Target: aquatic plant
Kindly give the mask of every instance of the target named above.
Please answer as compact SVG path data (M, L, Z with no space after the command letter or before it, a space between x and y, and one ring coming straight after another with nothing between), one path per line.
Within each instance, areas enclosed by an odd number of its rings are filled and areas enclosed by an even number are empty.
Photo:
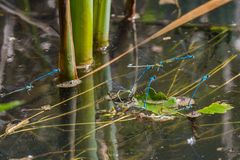
M222 102L224 103L219 102L216 102L212 103L212 104L197 111L198 112L202 113L203 114L217 114L215 113L222 114L227 112L227 111L232 109L233 107L229 104Z
M21 101L13 101L11 102L5 103L1 103L0 106L0 112L6 111L10 109L14 108L23 104L25 102Z
M94 46L94 50L104 50L108 47L109 43L109 34L110 20L111 4L111 0L94 0L93 21L94 30L93 33Z
M180 26L189 22L209 12L226 4L232 1L233 0L211 0L198 7L194 9L177 19L172 22L163 28L153 34L145 39L126 51L122 53L118 56L113 59L107 63L106 63L92 71L88 73L81 77L79 78L81 79L93 74L99 71L113 63L119 60L130 53L136 48L148 43L153 40L175 29Z
M82 1L76 0L71 0L70 2L71 14L72 24L74 45L76 58L76 64L78 68L83 68L87 66L92 64L93 60L93 0L80 0Z
M140 65L136 64L135 67L143 68L146 72L141 72L134 83L140 83L141 78L146 78L146 73L149 71L159 71L157 74L152 74L147 82L138 85L147 86L146 90L142 90L143 94L133 93L131 88L124 93L131 94L122 98L120 93L117 97L121 97L120 102L113 102L121 107L129 107L129 102L134 108L129 109L118 112L114 111L109 113L110 107L108 111L101 110L95 114L100 115L101 114L105 116L104 120L98 117L95 124L95 119L94 106L95 104L99 105L100 103L105 102L105 94L101 94L101 96L98 100L94 101L93 94L94 89L101 89L102 86L111 84L115 77L94 84L91 74L92 74L103 69L103 67L98 68L89 74L80 75L80 79L86 80L82 82L89 84L82 86L80 93L71 94L68 98L61 99L60 102L49 106L46 110L39 108L39 111L28 118L22 120L17 124L5 130L6 134L1 135L1 137L8 135L26 132L46 128L56 129L60 132L75 132L76 126L80 126L87 131L83 134L79 133L77 136L72 134L68 145L70 150L64 150L65 148L58 152L50 153L48 154L62 153L65 155L69 153L75 157L80 157L89 151L96 151L94 143L93 147L88 146L85 150L77 148L78 144L86 145L84 144L90 136L95 137L94 133L99 130L118 122L129 121L137 119L151 119L152 121L161 122L171 120L178 117L186 117L195 118L195 111L204 114L211 114L224 113L232 108L230 104L218 102L213 103L209 106L204 108L199 105L197 109L191 102L192 102L191 98L195 98L196 93L203 87L203 83L207 80L206 77L199 77L206 74L211 77L222 69L236 58L235 54L228 59L216 67L211 71L207 73L201 73L197 80L190 84L183 84L180 89L173 88L173 93L165 94L162 92L157 92L151 88L152 84L157 82L160 79L173 73L172 71L177 71L180 67L173 68L166 73L162 73L158 69L168 64L161 61L156 64L152 64ZM63 113L55 112L55 109L63 104L67 102L71 103L68 107L75 106L77 101L71 102L77 97L81 97L81 103L84 103L78 108L74 108L74 107ZM68 122L65 121L71 113L77 114L80 110L85 111L77 118L84 118L84 122L79 122L74 121L76 117L74 117ZM178 97L180 94L186 96L189 92L190 94L189 98L185 97L185 104L182 108L178 107L178 101L184 99L183 96ZM60 119L60 123L54 124L46 124L43 122L47 122L65 117L64 122ZM138 135L143 134L147 129L147 135L151 134L149 128L144 128L144 131L140 133L134 132L133 136L139 138ZM175 120L174 123L174 127L168 126L168 129L172 131L179 127L179 121ZM165 62L171 62L181 60L186 60L181 58L183 56L178 56ZM48 153L34 156L34 158L45 157ZM85 117L84 113L91 114L91 118ZM103 66L107 66L112 63L118 61L114 59L115 60ZM184 61L181 66L184 67L188 62ZM117 78L122 77L127 75L117 75ZM148 127L151 125L143 125L140 122L141 126ZM189 142L191 140L195 143L194 139L190 137ZM64 111L67 107L61 107ZM47 111L51 110L51 116ZM218 87L224 86L227 82ZM180 118L181 122L182 123L184 119ZM120 144L114 141L113 144ZM134 67L134 65L129 65L129 67ZM140 111L138 115L135 111ZM127 141L132 138L127 137ZM132 109L133 114L129 113ZM182 55L189 56L188 54L184 54ZM110 119L106 120L109 115ZM125 52L120 56L119 60ZM209 92L204 96L208 96ZM190 115L186 115L187 111ZM151 145L155 144L151 141ZM203 108L203 109L198 110L198 108ZM88 125L92 127L87 128ZM137 101L134 101L136 97ZM67 125L70 128L66 128ZM132 105L132 100L134 104ZM232 81L233 79L228 80Z
M72 28L72 23L70 9L70 0L60 0L58 1L59 5L59 9L60 29L60 53L59 64L61 72L60 77L61 77L61 81L66 81L73 80L78 78L77 75L76 65L75 54L73 39Z

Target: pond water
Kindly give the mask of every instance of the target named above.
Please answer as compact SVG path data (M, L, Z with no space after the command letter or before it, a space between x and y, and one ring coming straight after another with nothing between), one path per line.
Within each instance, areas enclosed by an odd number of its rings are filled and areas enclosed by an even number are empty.
M19 92L0 98L1 103L17 100L24 100L24 104L7 112L0 113L0 128L1 132L0 147L0 159L3 160L24 158L44 160L49 159L107 159L120 160L124 159L137 160L164 160L168 159L175 160L236 160L240 159L239 100L240 92L239 71L240 63L239 52L240 48L239 23L240 2L236 0L194 21L193 25L185 25L136 49L131 53L100 71L83 79L81 84L76 88L61 89L57 87L58 81L55 75L36 82L31 90ZM194 98L197 104L195 108L201 108L217 101L222 101L230 104L235 108L226 113L219 115L204 115L193 121L180 117L172 121L162 123L141 121L126 115L111 119L99 117L99 112L113 107L113 103L104 99L108 92L129 89L131 88L137 75L141 74L144 69L128 68L128 64L136 64L140 65L155 64L163 60L188 53L194 55L194 59L166 64L160 71L149 71L139 83L137 92L144 91L150 77L156 74L157 78L150 86L156 90L164 92L169 96L186 96L191 97L193 90L185 92L184 88L222 64L231 59L225 66L221 68L200 86ZM1 45L0 66L0 93L6 93L23 87L40 75L48 72L57 67L59 47L59 38L55 35L50 36L38 27L31 25L20 19L4 12L0 18L0 41ZM111 45L107 54L95 53L95 68L104 64L159 30L167 23L176 18L178 12L175 6L169 4L159 5L158 0L148 1L139 1L137 11L141 16L135 23L121 22L119 17L123 12L123 1L113 1L112 10L113 16L111 22ZM39 1L29 0L30 8L29 15L40 21L51 26L58 32L58 14L54 0L45 0ZM206 1L180 1L181 13L185 13ZM18 128L10 135L4 135L6 128L9 124L17 124L28 117L31 117L24 128ZM221 29L213 31L209 28L216 25L221 25L229 27L228 31ZM24 1L14 1L8 1L24 10ZM52 110L41 110L43 105L52 105ZM196 139L196 143L192 145L186 142ZM0 0L0 5L4 4Z

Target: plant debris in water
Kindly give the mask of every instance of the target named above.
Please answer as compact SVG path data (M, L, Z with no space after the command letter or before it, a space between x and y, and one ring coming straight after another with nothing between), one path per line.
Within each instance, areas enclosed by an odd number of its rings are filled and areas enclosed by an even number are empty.
M224 103L215 102L208 106L196 111L192 110L192 105L196 105L194 99L186 97L168 97L162 92L157 92L151 88L147 97L144 93L140 94L136 94L135 96L126 98L119 98L121 97L118 92L116 96L114 93L109 94L108 99L113 101L115 105L115 109L112 113L117 115L126 114L131 114L135 116L140 119L145 120L159 122L163 122L173 120L178 116L182 116L190 118L196 118L204 114L215 114L220 113L222 114L233 108L230 104ZM143 107L145 102L147 104ZM186 112L188 113L183 113L182 111ZM187 110L191 109L191 111ZM108 112L108 116L110 115Z
M9 135L10 134L14 132L16 130L23 127L30 122L28 121L30 120L26 119L24 120L23 120L20 122L16 124L9 123L6 128L5 130L5 134Z
M68 81L58 84L57 83L57 87L62 88L69 88L74 87L80 84L81 82L81 80L80 79L76 79L74 80Z
M47 111L52 109L51 105L47 104L48 105L44 105L39 108L35 108L27 109L25 108L21 110L22 112L35 111Z
M29 155L29 156L21 158L12 158L8 160L32 160L34 157L31 155Z

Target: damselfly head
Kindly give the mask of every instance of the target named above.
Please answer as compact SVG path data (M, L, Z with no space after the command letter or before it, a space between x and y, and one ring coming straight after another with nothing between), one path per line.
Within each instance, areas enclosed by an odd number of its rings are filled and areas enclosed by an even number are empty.
M0 96L0 98L3 98L6 94L5 93L1 93Z
M59 73L60 71L60 69L58 68L54 69L51 71L54 73Z
M188 55L187 54L186 59L191 59L195 57L192 55Z

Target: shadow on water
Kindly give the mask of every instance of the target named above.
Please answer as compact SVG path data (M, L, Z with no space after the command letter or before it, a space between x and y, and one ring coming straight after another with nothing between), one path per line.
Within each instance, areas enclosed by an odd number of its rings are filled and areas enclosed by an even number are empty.
M155 73L159 78L150 85L155 89L176 96L191 96L192 92L179 92L186 86L192 83L235 54L239 54L240 44L239 31L235 28L239 27L239 12L240 4L237 0L228 5L195 21L199 26L194 27L184 26L169 33L165 37L159 38L148 44L138 48L130 54L93 75L82 79L82 83L74 88L56 88L57 81L53 77L49 77L36 83L29 92L24 91L13 94L0 99L1 103L21 99L25 100L25 104L16 109L0 113L0 129L3 134L8 124L16 124L33 115L38 114L30 119L29 123L24 128L20 128L11 135L1 137L0 146L0 160L16 158L40 159L101 159L105 160L138 159L158 159L163 160L168 159L177 160L183 159L187 160L198 159L210 160L215 159L228 159L235 160L240 158L239 151L239 139L240 135L239 124L239 83L238 79L222 85L235 77L239 78L239 56L207 80L205 84L201 85L195 96L198 109L216 101L225 101L233 105L234 109L222 115L203 116L193 121L180 117L173 121L161 123L144 121L132 119L123 119L104 117L99 117L99 113L106 110L110 110L115 106L112 102L105 99L109 92L113 90L136 88L136 92L143 91L146 87L149 78ZM0 81L0 91L3 93L17 89L32 81L38 75L47 72L56 66L59 40L54 36L49 36L42 28L28 29L32 26L18 18L4 12L4 16L0 17L1 38ZM126 21L120 24L117 17L113 18L111 25L111 33L112 45L107 54L95 53L95 67L101 66L120 53L133 46L161 28L163 23L155 23L167 18L170 13L169 19L174 19L177 15L176 7L172 4L159 5L157 0L150 3L145 2L138 6L137 11L143 18L132 22ZM30 1L30 8L37 12L29 12L31 16L53 26L57 26L56 6L49 1ZM195 56L193 60L168 64L159 72L149 72L133 86L142 70L137 68L127 68L128 64L138 65L155 64L162 60L181 55L187 52ZM209 29L213 22L224 25L229 25L230 21L237 25L229 30L213 31ZM181 4L183 13L205 1L192 2L188 1L189 6ZM120 4L113 7L113 11L118 16L121 12ZM159 8L164 8L168 10L166 15L163 11L158 15ZM43 105L55 106L50 110L44 110ZM206 28L202 27L202 20L208 24ZM193 136L197 142L192 145L188 142L194 140ZM41 9L37 5L46 6ZM212 20L216 16L221 18ZM121 2L115 1L113 5Z

